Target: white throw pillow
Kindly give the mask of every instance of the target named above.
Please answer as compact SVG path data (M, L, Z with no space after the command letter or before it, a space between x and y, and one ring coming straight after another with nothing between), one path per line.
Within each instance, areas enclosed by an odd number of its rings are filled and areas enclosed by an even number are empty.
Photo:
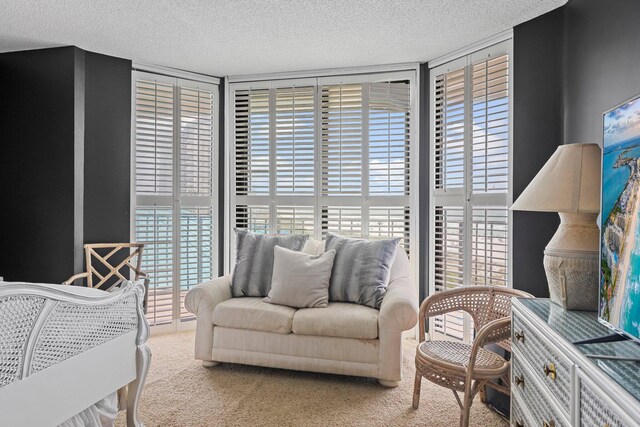
M271 303L298 308L316 308L328 306L328 289L336 250L331 250L317 256L307 254L275 246L274 251L274 258L273 271L270 291L264 301Z

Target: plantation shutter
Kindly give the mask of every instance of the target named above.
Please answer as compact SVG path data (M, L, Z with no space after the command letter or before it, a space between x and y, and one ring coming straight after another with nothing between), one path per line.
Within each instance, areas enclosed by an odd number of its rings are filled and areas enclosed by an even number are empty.
M275 90L275 111L276 129L275 135L276 157L275 178L276 194L281 195L314 195L314 139L315 127L314 104L315 88L311 86L279 88Z
M411 71L377 75L335 77L232 84L233 112L232 203L231 212L233 225L262 233L291 233L306 234L321 240L328 231L351 237L378 239L399 236L406 250L410 250L411 136Z
M174 324L194 318L184 308L184 297L190 288L215 276L218 268L214 260L215 238L215 161L216 143L215 114L217 86L209 84L134 71L136 85L134 125L135 141L135 186L136 198L134 230L135 240L145 244L142 269L150 278L148 298L147 317L151 325Z
M362 84L336 84L322 87L322 109L321 113L322 121L321 149L322 155L322 196L341 195L362 195L363 155L363 117Z
M180 149L179 168L180 172L179 189L181 195L177 208L179 215L179 270L178 274L179 290L179 317L181 321L193 319L194 315L185 310L184 299L189 289L213 278L217 275L217 267L214 263L214 244L215 236L214 229L217 225L214 220L214 180L213 176L215 169L214 153L215 139L215 112L216 88L206 84L179 79Z
M173 161L174 91L173 84L141 79L136 81L135 111L136 165L136 195L171 195L173 184Z
M171 323L173 318L174 254L174 233L173 210L171 206L163 206L143 207L137 206L135 213L135 241L145 244L141 268L150 277L147 308L147 319L151 325L157 325Z
M321 197L322 213L321 223L323 234L331 232L348 236L375 239L399 237L406 251L410 251L410 111L410 85L408 81L388 81L321 85L321 174L322 178Z
M511 168L510 159L511 134L510 127L510 42L505 42L431 70L432 121L433 170L432 193L432 227L433 239L430 265L433 293L468 285L510 286L510 236L511 220L508 208L511 202L510 181ZM460 312L434 318L433 330L458 339L472 340L472 319Z

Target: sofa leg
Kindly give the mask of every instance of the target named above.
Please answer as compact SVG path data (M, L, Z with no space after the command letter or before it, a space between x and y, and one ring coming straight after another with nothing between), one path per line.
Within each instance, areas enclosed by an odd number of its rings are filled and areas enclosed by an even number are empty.
M220 362L214 361L203 361L202 363L204 367L208 367L207 368L216 366L220 364Z
M400 385L400 381L392 381L388 380L378 379L379 384L380 384L385 387L394 388Z

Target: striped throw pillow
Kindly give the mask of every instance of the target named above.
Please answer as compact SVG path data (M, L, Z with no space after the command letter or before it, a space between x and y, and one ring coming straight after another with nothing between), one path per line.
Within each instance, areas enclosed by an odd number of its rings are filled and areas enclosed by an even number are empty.
M248 296L253 297L266 297L270 292L274 260L274 247L278 246L295 251L301 251L307 240L308 236L298 235L261 235L242 229L235 229L236 237L236 261L231 282L232 293L234 297Z
M333 248L336 252L330 281L329 294L330 301L355 303L379 309L386 291L389 281L390 268L395 258L399 238L386 240L372 241L345 238L329 233L325 244L327 252Z

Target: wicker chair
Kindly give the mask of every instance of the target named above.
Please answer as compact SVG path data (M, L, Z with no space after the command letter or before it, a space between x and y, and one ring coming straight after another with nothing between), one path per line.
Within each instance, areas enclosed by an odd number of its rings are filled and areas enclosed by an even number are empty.
M510 395L509 362L497 354L483 348L488 344L495 343L506 350L510 350L511 318L511 297L532 297L528 293L510 289L486 286L468 286L459 289L449 290L430 296L420 305L419 322L420 343L417 348L415 361L416 367L413 408L418 409L422 376L430 381L452 390L461 409L460 426L465 427L469 425L469 412L474 397L479 391L483 401L485 388L489 386ZM468 313L473 319L475 334L473 344L467 344L455 341L425 341L425 318L441 315L461 310ZM464 392L464 401L460 399L458 392ZM502 380L502 384L497 383L496 380Z

